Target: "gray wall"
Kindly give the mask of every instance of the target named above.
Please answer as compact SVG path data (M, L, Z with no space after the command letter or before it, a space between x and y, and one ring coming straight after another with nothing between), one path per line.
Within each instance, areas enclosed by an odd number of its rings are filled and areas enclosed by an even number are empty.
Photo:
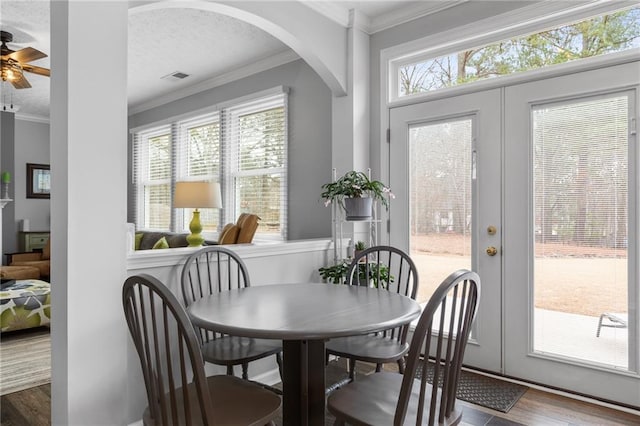
M289 181L288 239L293 240L331 236L331 218L330 209L324 207L320 199L321 185L331 180L331 93L329 89L316 73L302 60L295 61L206 91L130 116L128 121L130 129L203 108L281 85L289 88L289 145L288 149ZM128 221L133 219L133 203L129 202Z
M10 195L14 201L6 206L3 212L3 242L2 246L4 254L19 251L18 236L20 220L29 219L31 231L50 231L50 199L26 199L26 163L50 164L49 131L49 125L45 123L23 120L13 114L2 112L2 171L8 170L11 174Z
M50 231L50 199L26 199L26 163L50 164L50 149L49 124L16 119L15 176L16 187L14 189L16 204L16 225L23 219L29 219L31 231Z
M14 193L15 181L15 164L13 160L15 156L15 114L7 112L0 112L0 172L9 172L11 176L11 181L9 191L9 198L15 199ZM5 260L3 253L15 252L15 241L13 225L15 221L15 202L11 202L6 204L2 211L2 225L0 228L2 231L0 237L2 250L0 264L4 264Z

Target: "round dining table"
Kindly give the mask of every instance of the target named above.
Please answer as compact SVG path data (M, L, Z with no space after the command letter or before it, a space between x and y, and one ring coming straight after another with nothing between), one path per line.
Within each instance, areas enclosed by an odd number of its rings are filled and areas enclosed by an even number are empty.
M365 334L407 324L420 315L421 310L419 304L411 298L388 291L365 287L317 283L298 283L264 285L226 291L206 296L190 305L187 310L195 326L237 336L283 340L283 425L324 425L325 407L325 341L337 337Z

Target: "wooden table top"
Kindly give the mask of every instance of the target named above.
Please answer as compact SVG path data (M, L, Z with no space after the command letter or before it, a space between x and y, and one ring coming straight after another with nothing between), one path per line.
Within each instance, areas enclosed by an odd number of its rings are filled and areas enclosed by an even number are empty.
M390 328L407 323L419 316L421 311L418 303L410 298L384 290L355 286L318 283L266 285L228 291L204 297L190 305L187 310L194 324L200 327L239 336L287 340L306 340L323 339L362 334Z

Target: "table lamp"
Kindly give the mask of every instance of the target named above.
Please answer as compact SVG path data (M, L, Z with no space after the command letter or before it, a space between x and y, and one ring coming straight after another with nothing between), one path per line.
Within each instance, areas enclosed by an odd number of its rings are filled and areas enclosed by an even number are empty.
M214 182L192 181L187 181L183 182L176 182L174 198L174 208L195 208L189 227L191 234L187 236L188 247L198 247L203 245L204 239L201 235L202 227L200 221L200 213L198 208L222 208L222 206L219 183Z

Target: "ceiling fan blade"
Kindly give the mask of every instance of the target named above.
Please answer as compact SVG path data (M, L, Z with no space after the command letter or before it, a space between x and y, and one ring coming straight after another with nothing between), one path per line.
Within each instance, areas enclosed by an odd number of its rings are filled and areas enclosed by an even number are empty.
M24 72L25 71L30 72L36 74L46 76L50 76L50 70L46 68L36 66L27 64L22 66Z
M23 64L29 62L49 56L38 50L31 47L27 47L20 50L11 53L7 56L18 61Z
M12 80L11 82L16 89L21 89L30 88L32 87L28 81L23 75L20 79L16 80Z

